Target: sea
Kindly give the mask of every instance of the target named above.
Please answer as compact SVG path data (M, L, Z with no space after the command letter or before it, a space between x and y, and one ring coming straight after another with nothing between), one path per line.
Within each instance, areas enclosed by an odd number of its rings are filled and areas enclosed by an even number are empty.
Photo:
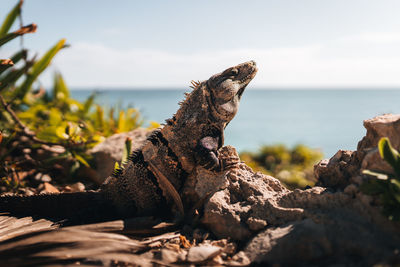
M363 120L387 113L400 113L400 89L341 89L250 89L245 91L242 97L238 113L225 129L225 144L233 145L240 151L256 151L263 145L283 144L292 147L298 144L304 144L310 147L321 150L326 158L333 156L339 149L350 150L355 150L358 143L367 132L363 126ZM178 108L178 102L184 99L184 92L190 90L150 89L131 89L87 90L71 90L72 98L83 101L94 91L98 92L95 102L107 108L116 105L123 108L134 107L140 110L146 126L152 121L163 123L166 119L171 118Z

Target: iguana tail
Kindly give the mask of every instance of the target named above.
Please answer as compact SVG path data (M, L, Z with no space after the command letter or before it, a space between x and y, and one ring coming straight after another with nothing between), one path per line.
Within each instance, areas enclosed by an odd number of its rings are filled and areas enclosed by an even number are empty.
M0 214L3 213L19 217L26 216L30 216L34 218L43 218L66 225L74 225L78 224L99 222L119 218L115 208L101 191L88 191L86 192L66 193L48 194L44 194L29 196L0 196Z

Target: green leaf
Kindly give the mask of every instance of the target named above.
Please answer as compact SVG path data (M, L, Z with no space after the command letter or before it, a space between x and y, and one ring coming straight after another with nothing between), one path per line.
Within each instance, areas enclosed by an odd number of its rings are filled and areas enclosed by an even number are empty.
M113 106L109 111L109 115L108 126L111 131L114 132L116 131L115 126L116 128L115 124L116 124L114 116L114 112L115 110Z
M149 123L149 127L146 129L151 130L153 130L158 128L162 126L157 122L153 121L150 121Z
M91 167L90 166L86 160L81 156L78 154L74 154L75 159L79 161L81 163L87 167Z
M60 49L62 49L65 43L65 39L61 39L58 43L45 53L45 55L39 60L35 63L31 69L31 70L22 84L16 91L15 93L15 97L17 97L21 99L23 99L31 87L33 83L37 78L49 65L54 56L58 53Z
M115 162L114 167L114 171L121 169L120 168L119 164L117 163L119 162Z
M54 76L53 98L54 100L63 101L66 99L68 99L70 95L69 90L61 74L57 72Z
M379 151L382 158L392 166L397 175L400 175L400 164L399 155L398 151L393 148L390 143L389 139L386 137L382 138L381 138L378 144Z
M386 180L388 179L388 175L386 174L376 172L368 170L363 170L362 173L368 175L373 176L378 179L382 180Z
M125 112L121 110L119 113L118 122L117 131L120 132L124 132L126 127Z
M0 74L9 68L13 66L14 66L14 62L10 59L0 59Z
M27 56L27 50L24 49L14 54L11 58L11 60L12 64L8 64L5 66L2 65L4 64L1 64L0 69L0 74L1 74L11 67L17 64L19 61ZM5 60L0 60L0 61L4 61Z
M57 126L61 124L63 119L62 114L60 110L56 108L51 108L50 107L48 116L48 121L49 125L52 125Z
M103 128L104 122L104 112L102 107L98 105L96 107L96 115L95 122L97 127L102 128Z
M95 97L96 97L96 94L94 93L92 93L86 100L84 103L83 110L83 114L86 115L90 110L93 105Z
M123 165L127 163L129 158L130 152L131 154L132 144L132 139L130 138L126 138L125 143L125 145L123 151L122 159L121 164Z
M7 16L3 22L2 26L0 28L0 38L4 37L8 32L21 11L22 1L19 1L14 7L7 15Z
M79 168L80 168L80 164L79 161L75 161L72 165L71 163L70 172L71 175L76 175Z
M9 33L4 36L0 38L0 46L4 45L5 44L17 37L28 33L33 33L35 32L37 28L36 24L29 24L31 25L24 26L19 29L19 30Z
M22 59L27 57L27 50L25 49L23 49L13 55L11 58L11 59L14 63L15 64L16 64Z
M22 77L25 72L25 66L18 69L13 69L10 71L9 71L0 77L0 90L2 90L8 86L12 85L13 84L21 77Z
M62 159L63 160L67 159L70 156L66 153L62 153L62 154L48 158L43 160L44 163L49 164L53 163Z
M51 142L59 142L60 140L57 134L57 126L48 126L41 130L42 131L37 132L36 136L40 139Z
M57 137L61 139L68 139L69 137L68 133L67 135L65 131L65 127L64 125L62 126L58 126L55 131Z

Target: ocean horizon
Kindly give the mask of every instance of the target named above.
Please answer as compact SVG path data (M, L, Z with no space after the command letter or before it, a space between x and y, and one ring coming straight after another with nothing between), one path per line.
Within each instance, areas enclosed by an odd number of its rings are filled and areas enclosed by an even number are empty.
M225 133L225 145L233 145L240 151L255 151L263 145L282 144L292 147L298 144L303 144L322 151L327 159L332 156L340 149L349 150L355 150L358 142L367 133L363 125L363 120L387 113L400 113L400 89L394 88L377 89L371 88L332 88L320 90L316 88L286 88L272 89L251 88L246 90L242 97L238 113L231 123L227 126ZM151 121L162 123L173 115L179 107L178 102L184 99L184 92L189 92L189 89L150 88L142 89L138 88L88 89L73 88L70 95L77 100L83 101L93 92L97 92L96 102L106 108L117 105L123 108L130 106L139 109L145 121L144 127Z

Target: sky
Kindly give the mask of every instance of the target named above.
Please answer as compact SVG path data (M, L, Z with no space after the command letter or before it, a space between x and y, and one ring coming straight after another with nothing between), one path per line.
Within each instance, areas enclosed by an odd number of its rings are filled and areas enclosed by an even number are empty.
M400 87L400 0L337 0L333 1L311 0L217 0L190 1L184 0L119 1L93 0L25 0L23 11L24 24L36 23L38 27L37 33L24 36L24 45L35 53L41 54L62 38L66 38L69 48L63 50L56 57L51 68L40 80L45 86L49 86L54 71L60 71L71 88L186 88L191 80L204 80L228 67L249 60L256 60L260 71L250 86L254 88L297 88ZM0 58L8 57L19 48L19 42L15 41L0 49ZM2 20L16 2L12 0L1 0L0 17Z

